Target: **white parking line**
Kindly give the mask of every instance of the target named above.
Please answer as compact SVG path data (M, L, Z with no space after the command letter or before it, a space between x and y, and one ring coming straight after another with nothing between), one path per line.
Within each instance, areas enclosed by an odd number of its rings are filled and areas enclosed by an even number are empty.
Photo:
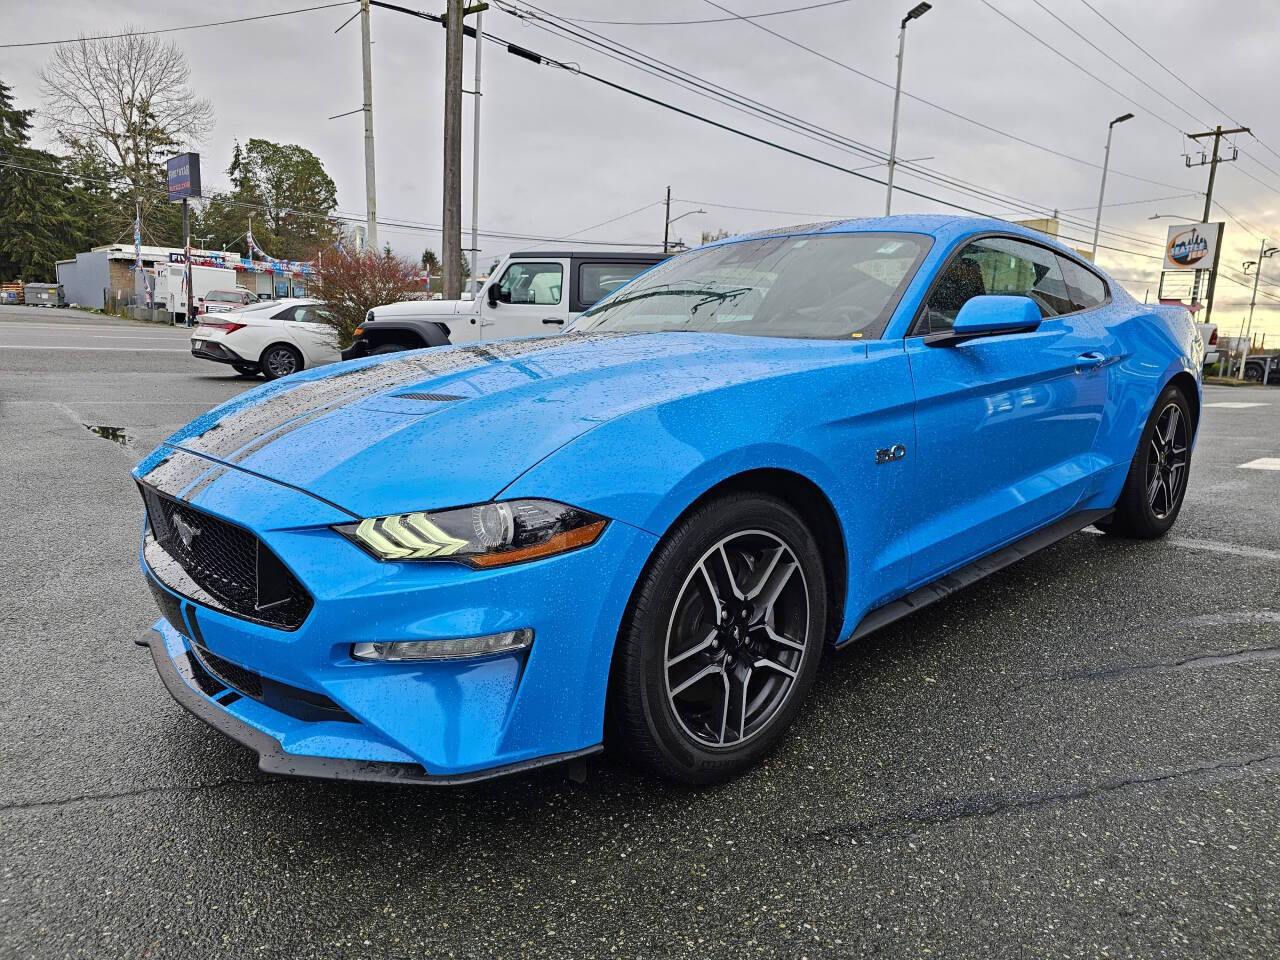
M174 342L185 338L177 336L153 336L121 335L112 335L94 334L92 338L99 339L118 339L141 340L159 340L169 342Z
M1239 465L1238 468L1245 469L1280 471L1280 457L1263 457Z
M1203 404L1204 407L1224 408L1229 409L1240 409L1271 405L1268 402L1221 401Z
M86 351L127 352L133 353L140 352L166 352L189 353L190 349L174 348L117 347L93 346L83 346L0 344L0 349L17 350L53 350Z

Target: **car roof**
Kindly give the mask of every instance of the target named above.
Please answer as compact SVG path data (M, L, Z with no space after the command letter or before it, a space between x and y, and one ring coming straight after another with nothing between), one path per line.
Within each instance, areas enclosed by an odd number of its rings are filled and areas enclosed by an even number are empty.
M907 214L876 217L840 219L769 229L722 239L706 245L707 247L761 238L837 233L880 232L913 233L928 235L939 241L948 242L968 235L992 232L1016 236L1050 246L1075 258L1080 255L1054 236L1008 221L987 217L928 214Z
M553 258L584 258L608 262L656 262L672 255L658 252L579 250L575 251L557 250L515 251L509 255L510 259L531 260Z

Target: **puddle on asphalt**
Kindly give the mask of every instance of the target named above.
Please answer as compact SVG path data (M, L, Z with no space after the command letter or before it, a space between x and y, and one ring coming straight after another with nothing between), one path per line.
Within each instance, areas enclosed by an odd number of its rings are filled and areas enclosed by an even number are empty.
M87 430L99 437L113 442L123 447L131 447L134 441L134 436L126 432L125 428L118 426L95 424L84 424Z

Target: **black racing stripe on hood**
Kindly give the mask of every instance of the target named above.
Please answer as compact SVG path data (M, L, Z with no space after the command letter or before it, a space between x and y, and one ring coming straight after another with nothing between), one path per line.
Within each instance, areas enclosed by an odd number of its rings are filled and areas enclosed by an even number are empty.
M184 490L202 476L219 469L218 465L207 460L175 448L143 477L147 483L159 491L177 499Z
M628 335L613 333L564 334L415 353L304 383L255 404L228 413L201 434L181 441L185 448L220 459L238 463L270 443L336 409L382 392L430 378L482 367L491 363L515 359L557 347L574 346L586 342Z

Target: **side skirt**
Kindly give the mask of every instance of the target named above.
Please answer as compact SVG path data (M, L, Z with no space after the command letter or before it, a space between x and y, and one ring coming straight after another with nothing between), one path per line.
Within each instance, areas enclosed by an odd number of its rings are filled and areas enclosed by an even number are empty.
M871 633L950 595L967 586L1018 561L1031 554L1069 536L1111 514L1113 510L1090 510L1071 514L1012 543L868 613L848 638L836 647L842 649Z

